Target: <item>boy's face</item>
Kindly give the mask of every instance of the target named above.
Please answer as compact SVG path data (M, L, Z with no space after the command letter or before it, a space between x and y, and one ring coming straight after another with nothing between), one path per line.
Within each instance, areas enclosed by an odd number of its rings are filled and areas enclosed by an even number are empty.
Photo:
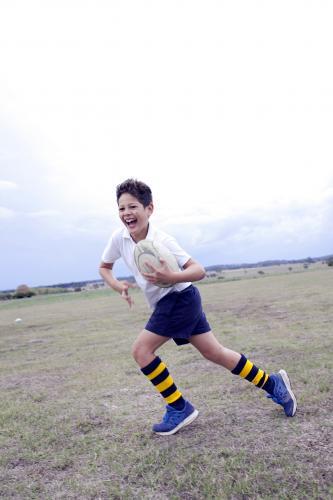
M120 197L118 201L119 215L121 220L128 230L134 241L137 242L147 237L149 218L153 211L153 205L151 202L146 208L141 204L137 198L128 193L123 193Z

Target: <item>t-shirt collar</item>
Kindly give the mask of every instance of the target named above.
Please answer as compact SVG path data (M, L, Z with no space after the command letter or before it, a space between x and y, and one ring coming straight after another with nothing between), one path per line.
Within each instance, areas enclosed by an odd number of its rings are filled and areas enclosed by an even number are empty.
M146 238L147 239L153 240L156 230L153 225L149 222L148 231ZM131 239L133 241L127 228L125 226L123 229L123 238L127 239Z

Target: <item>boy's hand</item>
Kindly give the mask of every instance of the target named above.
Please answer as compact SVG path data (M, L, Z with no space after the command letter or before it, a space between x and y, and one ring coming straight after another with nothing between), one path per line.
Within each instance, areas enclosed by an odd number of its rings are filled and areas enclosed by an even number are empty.
M171 285L176 283L175 277L176 273L169 268L166 262L162 259L160 259L161 267L157 268L153 266L147 262L146 265L151 269L151 273L142 273L142 274L148 282L158 286L158 284L169 284Z
M127 301L127 302L130 308L134 303L134 302L133 298L129 295L128 290L129 288L133 288L135 287L133 284L126 281L122 281L121 283L120 281L120 289L121 287L120 293L122 298Z

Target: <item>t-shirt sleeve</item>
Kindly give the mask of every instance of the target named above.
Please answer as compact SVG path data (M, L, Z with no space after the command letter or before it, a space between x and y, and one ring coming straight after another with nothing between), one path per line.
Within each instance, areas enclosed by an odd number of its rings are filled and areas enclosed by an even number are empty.
M102 257L102 261L106 263L114 263L115 261L121 257L120 245L120 241L118 236L115 232L110 238L103 252Z
M169 236L169 237L164 240L163 243L174 255L176 258L179 266L182 268L191 257L178 243L174 237Z

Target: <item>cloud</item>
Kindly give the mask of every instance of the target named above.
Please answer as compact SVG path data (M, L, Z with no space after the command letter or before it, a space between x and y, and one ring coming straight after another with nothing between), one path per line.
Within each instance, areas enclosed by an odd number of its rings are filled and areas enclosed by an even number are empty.
M14 182L0 179L0 190L14 190L18 188L18 185Z
M52 217L61 215L61 212L57 211L58 210L44 209L46 210L42 210L34 212L30 212L25 215L28 217L35 218L48 217Z
M265 207L240 212L223 217L194 217L188 216L179 223L163 224L162 229L176 237L180 244L190 252L192 256L203 260L203 264L250 262L270 259L299 258L309 256L319 256L332 252L333 236L333 196L329 195L320 201L309 203L277 203Z
M239 5L204 9L193 7L190 12L177 4L176 11L160 2L144 6L135 1L119 3L103 1L86 8L66 8L66 16L61 2L51 8L46 1L18 2L9 2L0 19L0 40L7 48L1 52L0 77L0 214L3 269L0 274L9 284L22 281L23 271L28 282L89 276L87 266L91 263L93 270L109 234L119 224L113 188L127 177L138 177L152 186L156 211L152 223L176 236L182 245L206 264L299 256L320 254L333 245L332 181L333 73L329 61L333 37L330 23L333 3L326 2L322 10L314 4L305 10L300 1L293 3L286 16L273 5L262 10L261 3L241 1L241 17ZM331 186L331 208L322 196L327 186ZM16 263L26 257L19 270Z
M4 207L0 207L0 219L7 219L13 217L15 214L15 212L9 209Z

